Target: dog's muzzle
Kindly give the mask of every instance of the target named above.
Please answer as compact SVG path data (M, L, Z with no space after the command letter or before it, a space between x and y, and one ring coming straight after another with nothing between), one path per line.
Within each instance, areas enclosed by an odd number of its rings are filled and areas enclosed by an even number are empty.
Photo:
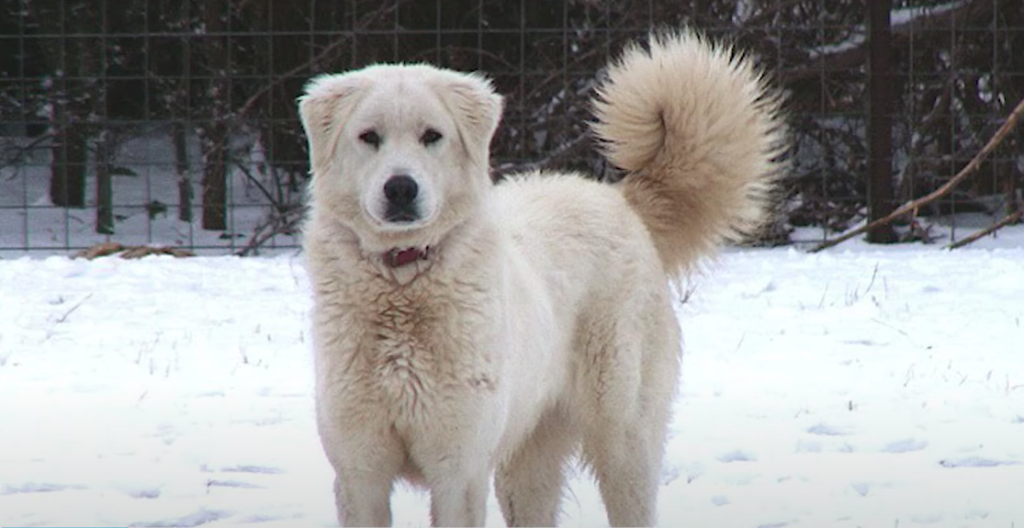
M420 219L420 213L417 200L419 193L419 186L413 178L404 174L398 174L390 177L383 186L383 190L386 200L385 221L396 223L404 223L413 222Z

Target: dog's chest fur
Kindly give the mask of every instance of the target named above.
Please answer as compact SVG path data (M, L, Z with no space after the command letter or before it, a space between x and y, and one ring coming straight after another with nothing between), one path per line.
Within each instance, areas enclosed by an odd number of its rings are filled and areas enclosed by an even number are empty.
M370 304L348 306L352 327L363 330L353 350L345 351L354 355L351 362L350 380L383 401L391 413L390 420L399 425L426 419L441 404L433 399L460 393L485 392L493 391L498 380L498 354L488 343L494 319L486 316L488 301L478 297L481 293L468 285L448 284L445 288L417 283L402 287L382 289Z

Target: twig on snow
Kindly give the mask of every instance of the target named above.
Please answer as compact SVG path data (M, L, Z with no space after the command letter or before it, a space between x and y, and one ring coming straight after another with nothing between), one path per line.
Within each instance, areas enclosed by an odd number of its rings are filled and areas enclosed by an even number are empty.
M65 322L69 316L73 313L79 308L89 299L94 295L90 293L77 303L68 310L62 315L56 319L55 324L61 324Z
M983 230L977 232L965 238L947 245L947 249L956 249L972 243L1008 225L1014 224L1024 218L1024 203L1020 208L1016 211L1007 215L996 223Z

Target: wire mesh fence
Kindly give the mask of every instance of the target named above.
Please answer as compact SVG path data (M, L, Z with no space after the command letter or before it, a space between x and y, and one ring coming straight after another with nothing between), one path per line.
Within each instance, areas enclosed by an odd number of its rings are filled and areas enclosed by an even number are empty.
M586 129L590 99L607 60L629 42L653 30L690 26L755 56L771 81L785 91L793 146L774 225L761 234L761 243L798 243L825 239L864 222L869 212L870 109L891 108L891 160L883 177L894 203L903 203L939 188L973 157L1024 94L1024 13L1017 0L894 0L887 14L890 101L871 101L870 27L866 3L855 0L674 1L534 0L353 0L336 2L263 0L0 0L0 254L72 251L111 241L132 245L167 245L201 252L246 254L296 248L308 165L294 101L310 76L386 61L421 62L487 74L507 100L506 116L493 143L495 178L520 169L577 169L611 180L619 175L600 158ZM948 238L994 222L1022 207L1024 134L1013 131L976 174L949 195L897 223L894 234L901 240Z

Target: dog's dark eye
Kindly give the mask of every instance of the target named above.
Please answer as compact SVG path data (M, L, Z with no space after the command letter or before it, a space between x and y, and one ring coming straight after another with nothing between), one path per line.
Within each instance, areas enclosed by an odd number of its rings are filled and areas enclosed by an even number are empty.
M421 136L420 140L423 145L428 146L434 144L440 140L443 136L440 132L432 128L428 128Z
M360 141L375 148L379 148L382 141L381 137L379 135L376 131L371 129L363 132L358 136Z

